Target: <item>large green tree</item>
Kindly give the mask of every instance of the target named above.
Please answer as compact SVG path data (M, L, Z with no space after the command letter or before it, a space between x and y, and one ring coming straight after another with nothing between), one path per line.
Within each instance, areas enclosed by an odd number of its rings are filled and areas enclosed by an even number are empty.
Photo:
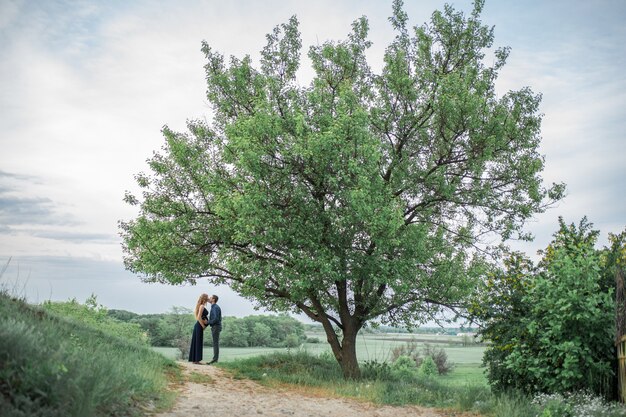
M397 36L386 48L381 73L374 72L366 60L368 23L364 17L355 21L346 40L309 47L308 55L315 75L307 86L295 81L301 58L301 41L295 16L269 33L258 66L249 57L225 59L205 42L207 95L214 112L212 123L190 121L187 134L164 129L165 147L148 161L153 173L137 175L138 183L144 190L141 198L128 194L125 200L140 207L136 219L121 223L127 269L144 274L146 280L175 284L205 278L216 284L227 284L240 294L271 310L300 311L323 325L329 344L346 377L360 376L355 347L357 332L370 320L411 323L431 319L444 309L461 307L480 269L481 237L515 237L527 219L563 194L563 185L545 188L542 181L543 158L537 151L540 141L540 96L525 88L497 97L493 84L508 55L508 48L495 49L495 58L485 59L485 51L493 45L493 29L481 24L479 17L484 2L477 1L469 17L446 6L443 12L435 11L429 23L411 29L401 1L395 1L390 21Z

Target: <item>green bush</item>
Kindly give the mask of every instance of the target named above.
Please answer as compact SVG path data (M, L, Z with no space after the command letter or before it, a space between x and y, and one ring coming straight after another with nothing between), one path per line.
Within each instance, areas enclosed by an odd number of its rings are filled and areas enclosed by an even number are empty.
M286 336L285 342L284 342L286 347L290 348L294 348L300 346L301 342L297 335L293 334L291 334Z
M443 348L439 348L427 343L421 350L418 344L415 340L411 340L411 341L393 348L391 352L392 362L395 362L399 357L403 356L411 358L419 369L425 358L430 358L436 364L437 374L444 375L450 372L453 368L454 364L448 361L448 357L446 352Z
M418 369L416 364L414 360L408 356L403 356L398 357L392 364L391 367L392 375L398 380L413 380L417 374Z
M431 356L426 356L422 361L422 362L419 368L419 375L426 377L433 377L437 375L438 373L437 366Z
M440 375L446 375L454 368L454 364L448 360L447 352L442 348L433 346L429 344L425 344L424 348L422 350L422 354L426 360L426 358L431 358L434 363L436 367L437 373Z
M543 258L536 266L519 254L513 254L505 261L505 271L494 271L482 294L482 298L473 308L477 318L484 323L481 334L492 343L485 352L484 360L488 367L488 378L494 390L499 391L515 388L531 393L541 392L560 393L585 389L610 397L615 376L614 340L615 336L615 304L613 298L613 286L609 285L604 270L610 268L606 261L608 249L598 250L594 248L599 232L584 218L579 225L567 225L559 218L560 228L543 254Z
M593 248L599 232L590 230L591 226L582 221L579 229L562 224L554 242L547 249L542 260L540 273L534 277L532 284L522 301L531 306L529 315L521 320L523 332L511 341L515 346L507 359L506 366L512 369L524 370L526 376L524 389L530 392L564 392L588 388L597 393L608 393L613 375L611 363L614 352L613 342L615 333L614 317L615 307L612 290L602 291L600 285L601 280L599 251Z

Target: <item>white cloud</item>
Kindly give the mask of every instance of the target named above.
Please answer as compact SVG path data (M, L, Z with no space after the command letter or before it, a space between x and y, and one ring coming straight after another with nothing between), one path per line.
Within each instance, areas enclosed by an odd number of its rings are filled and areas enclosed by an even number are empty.
M13 23L19 13L20 9L25 1L20 0L16 1L11 0L7 0L0 3L0 33L3 31L8 29Z
M202 39L226 55L258 57L267 32L296 13L301 23L304 56L309 46L346 37L352 21L364 14L370 19L373 67L379 68L385 45L393 37L387 19L392 7L386 2L356 2L246 1L218 2L214 0L192 4L179 2L34 2L4 1L0 3L0 127L0 167L5 172L23 176L0 184L12 186L10 197L45 208L50 215L69 220L67 225L37 223L0 226L0 256L64 256L110 260L121 264L120 242L103 238L117 234L117 220L131 218L136 210L121 202L125 189L134 189L133 175L145 169L145 160L162 145L161 127L166 124L176 130L185 130L185 120L211 116L205 99L204 60L199 48ZM549 181L566 181L570 186L570 194L557 208L539 217L530 227L538 236L534 252L556 230L559 213L576 223L583 214L609 232L624 219L626 171L621 160L626 152L621 124L626 103L626 81L623 76L624 52L618 36L625 33L623 27L600 19L603 15L594 11L597 21L592 29L580 26L581 12L576 6L557 28L544 25L559 7L536 4L531 8L514 3L488 3L484 23L496 25L496 45L512 43L513 52L497 86L500 92L528 85L544 95L543 149L547 164L544 177ZM107 294L100 302L138 311L161 311L171 306L147 310L143 300L131 303L137 293L152 291L196 297L176 287L155 290L126 274L123 282L127 306L117 303L113 292L103 284L93 287ZM444 2L432 0L425 2L405 2L412 24L421 24ZM84 297L94 276L77 285L64 284L54 289L55 298ZM39 291L45 294L43 268L32 268L31 276ZM312 76L305 56L299 76L303 83ZM454 5L469 12L471 2L463 0ZM600 3L600 12L610 11L609 3ZM580 27L581 33L569 36L571 27Z

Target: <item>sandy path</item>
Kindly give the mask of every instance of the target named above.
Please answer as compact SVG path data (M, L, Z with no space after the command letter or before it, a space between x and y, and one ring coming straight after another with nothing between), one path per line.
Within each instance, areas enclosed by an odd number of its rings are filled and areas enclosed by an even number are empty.
M187 382L181 387L180 394L173 409L168 412L158 414L157 417L177 417L200 416L241 417L259 416L276 417L321 417L325 416L340 417L441 417L451 414L444 414L432 409L411 406L403 407L380 406L349 399L325 397L314 392L298 391L279 388L267 388L251 380L235 379L228 372L214 366L198 365L180 362ZM194 373L209 376L206 382L188 382ZM195 375L195 380L204 379Z

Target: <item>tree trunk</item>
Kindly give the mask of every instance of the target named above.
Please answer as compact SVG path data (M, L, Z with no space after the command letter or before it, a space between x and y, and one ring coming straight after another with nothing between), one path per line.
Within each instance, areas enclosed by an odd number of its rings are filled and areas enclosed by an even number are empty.
M360 379L361 375L356 353L356 340L357 332L355 331L348 332L344 331L341 346L341 353L342 351L341 359L337 359L342 369L344 379Z
M358 329L353 328L353 326L348 326L344 327L342 340L340 342L334 329L327 321L323 326L327 336L327 339L331 347L335 357L342 370L345 379L359 379L361 375L356 352L356 340Z

